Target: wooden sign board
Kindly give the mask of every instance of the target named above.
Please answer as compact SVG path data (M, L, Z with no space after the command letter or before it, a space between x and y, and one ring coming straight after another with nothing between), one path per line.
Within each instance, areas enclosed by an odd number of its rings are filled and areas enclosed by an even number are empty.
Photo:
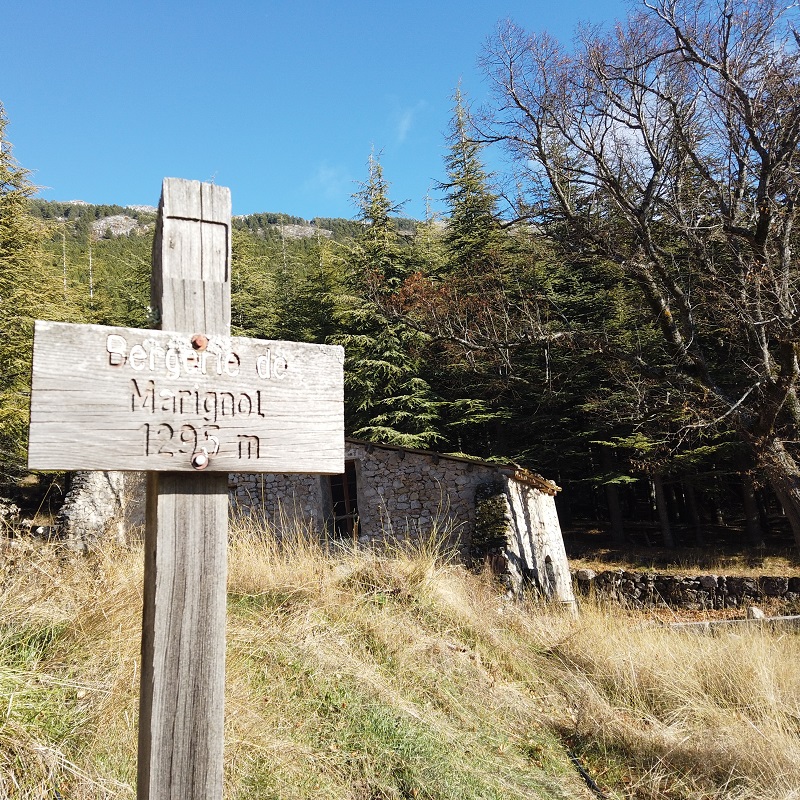
M254 472L340 474L344 472L343 388L343 348L333 346L164 331L38 321L35 328L28 466L38 470L110 470Z

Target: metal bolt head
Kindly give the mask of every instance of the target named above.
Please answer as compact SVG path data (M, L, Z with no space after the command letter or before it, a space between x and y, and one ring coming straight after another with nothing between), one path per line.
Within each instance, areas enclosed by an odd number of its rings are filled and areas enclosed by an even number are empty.
M201 334L194 334L191 339L191 344L194 350L199 351L205 351L207 347L209 339L205 335Z
M208 466L209 462L209 458L207 454L203 451L195 453L192 457L191 462L193 467L197 470L203 470Z

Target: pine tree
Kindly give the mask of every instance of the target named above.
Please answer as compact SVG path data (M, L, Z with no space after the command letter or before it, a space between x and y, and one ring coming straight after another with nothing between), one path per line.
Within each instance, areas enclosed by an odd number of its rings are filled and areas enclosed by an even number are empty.
M83 246L70 252L68 257L70 264L68 294L73 296L80 310L79 321L97 324L137 327L149 327L151 323L150 314L150 283L152 243L152 230L146 234L95 239L90 231ZM92 267L89 272L90 258Z
M428 447L439 439L438 427L439 403L426 380L420 376L426 342L425 337L405 325L398 319L399 303L398 291L409 271L407 257L392 218L400 209L389 201L388 186L378 159L374 155L369 158L368 177L355 197L359 211L358 219L362 226L347 260L349 293L340 297L336 316L343 332L329 339L345 347L346 426L356 437L413 447Z
M452 269L465 275L483 272L500 258L506 239L500 226L497 208L498 196L490 189L490 177L484 167L481 157L482 144L470 137L468 110L459 87L454 96L455 103L448 140L449 152L445 159L448 181L438 186L444 191L450 214L447 224L445 241L449 249Z
M391 202L388 195L389 185L384 177L381 163L373 152L368 161L368 177L354 197L359 211L357 218L363 227L356 239L357 251L356 259L371 292L376 296L390 294L398 288L407 270L394 219L402 209L402 204L396 205Z
M448 180L439 184L449 209L442 239L445 251L443 266L431 277L429 302L417 303L423 315L421 325L434 333L439 341L435 386L447 400L444 414L449 441L455 450L488 456L497 453L498 427L514 413L507 407L508 373L507 352L491 340L497 332L497 321L508 327L508 276L513 273L513 251L510 238L500 221L497 195L491 188L491 176L487 173L481 157L482 145L471 136L469 113L461 92L457 88L448 139L449 149L445 162Z
M29 172L19 166L13 158L11 146L6 137L7 118L0 104L0 480L8 481L25 469L33 327L35 318L62 320L70 317L71 309L64 299L63 276L44 255L43 246L46 234L44 226L29 213L28 204L36 189L29 180Z
M232 240L231 306L233 331L238 335L266 338L277 338L279 309L275 276L268 269L267 259L257 252L255 239L238 229L234 229Z
M302 341L323 343L337 332L336 312L337 298L343 293L344 273L342 261L338 254L338 245L322 236L308 252L308 258L301 273L296 280L293 293L286 303L285 323L291 327L291 338Z

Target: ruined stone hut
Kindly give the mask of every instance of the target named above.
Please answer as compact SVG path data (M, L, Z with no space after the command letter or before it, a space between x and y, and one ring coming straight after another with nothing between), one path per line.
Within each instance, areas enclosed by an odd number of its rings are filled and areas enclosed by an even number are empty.
M514 464L498 464L481 460L352 439L345 440L345 474L339 475L234 473L229 478L232 514L260 519L277 532L299 525L333 541L353 542L364 546L390 540L416 540L433 537L455 547L465 561L473 564L487 562L513 592L528 584L546 597L572 605L574 601L570 574L555 504L556 484ZM121 536L120 520L124 518L128 525L142 522L144 492L136 473L79 473L67 496L59 521L66 535L79 546L86 547L116 524L116 535Z

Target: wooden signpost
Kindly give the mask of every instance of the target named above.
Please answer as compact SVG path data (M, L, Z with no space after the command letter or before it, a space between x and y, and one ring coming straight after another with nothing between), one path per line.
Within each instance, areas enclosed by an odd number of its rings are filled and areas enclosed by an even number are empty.
M164 180L153 254L152 307L161 331L37 321L34 345L29 458L30 469L146 470L148 475L137 800L218 800L222 797L228 492L229 471L340 474L344 472L343 396L343 350L337 347L230 337L230 191L224 187L177 179Z

